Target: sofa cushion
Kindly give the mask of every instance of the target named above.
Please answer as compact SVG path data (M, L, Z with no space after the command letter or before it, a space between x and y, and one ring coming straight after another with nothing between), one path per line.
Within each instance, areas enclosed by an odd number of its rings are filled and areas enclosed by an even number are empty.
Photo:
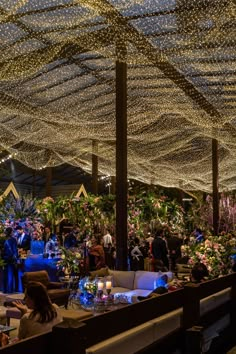
M135 353L144 348L152 344L154 340L154 335L153 330L154 326L152 322L150 321L145 323L110 338L92 346L86 349L86 354L118 354L122 353L123 354L131 354Z
M113 287L120 287L124 288L133 289L134 283L135 272L133 271L128 271L110 270L109 268L109 275L112 275L112 279Z
M156 341L160 339L181 328L181 327L182 308L177 309L166 314L156 318L150 321L154 324L154 340Z
M94 279L96 277L104 277L109 275L108 268L106 267L102 268L94 271L91 271L89 274L91 279Z
M158 278L165 274L168 276L168 280L171 280L173 277L173 273L171 272L156 272L140 271L136 271L135 274L134 285L134 289L138 289L153 290L156 288L156 282Z
M112 287L111 292L112 294L121 293L127 292L131 290L129 288L117 287Z
M206 313L210 311L224 303L230 300L230 296L231 290L230 288L227 288L223 290L216 293L205 298L200 301L200 310L201 316Z
M116 292L114 295L115 300L125 303L134 303L139 302L138 300L138 296L142 296L144 297L148 296L151 292L151 290L139 289L134 289L136 290L132 290L124 292Z

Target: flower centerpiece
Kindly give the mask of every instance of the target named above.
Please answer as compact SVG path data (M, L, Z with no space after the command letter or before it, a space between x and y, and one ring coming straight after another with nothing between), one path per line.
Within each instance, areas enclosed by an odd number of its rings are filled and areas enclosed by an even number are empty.
M97 279L91 280L90 281L89 277L83 277L79 282L79 291L80 289L79 299L81 307L86 310L90 310L93 308L94 304L94 299L96 295L97 291Z
M229 235L225 235L221 236L210 236L203 242L195 244L189 247L187 246L184 250L189 258L188 264L193 265L198 262L205 264L209 272L209 277L214 278L219 276L228 274L231 272L232 264L232 256L235 252L236 241Z
M57 269L59 274L64 275L77 275L80 273L81 259L82 258L80 253L79 252L70 250L63 247L60 247L60 251L61 255L59 260L57 261L56 266Z

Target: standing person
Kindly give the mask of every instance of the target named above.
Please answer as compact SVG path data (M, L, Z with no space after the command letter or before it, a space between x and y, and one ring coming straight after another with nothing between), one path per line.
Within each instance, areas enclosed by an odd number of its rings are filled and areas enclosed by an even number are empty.
M196 228L194 232L195 238L195 243L199 243L204 241L204 237L201 229L200 228Z
M174 235L169 235L171 236L167 237L167 244L169 252L170 266L171 271L175 272L176 270L176 260L181 257L181 248L182 242L180 238L178 236Z
M109 231L105 229L105 234L102 238L102 242L104 250L105 256L105 262L108 267L111 268L111 251L113 242L112 237L109 232Z
M6 264L5 265L3 271L3 292L6 293L10 293L17 292L18 290L18 270L17 265L18 255L17 242L14 236L13 235L13 230L11 227L7 227L5 231L6 239L3 246L3 255L2 257Z
M131 266L131 270L135 271L140 270L144 270L144 257L143 253L140 248L140 241L138 237L135 237L134 242L134 246L131 251L131 259L132 257Z
M164 230L162 229L158 229L155 234L155 237L152 243L152 253L154 260L154 270L155 268L155 260L161 260L167 268L168 269L169 269L168 252L166 242L163 238L164 234Z
M77 245L77 229L75 228L73 228L69 233L65 235L64 243L64 247L68 249L71 248L75 248Z
M88 251L89 259L89 269L90 271L94 270L99 269L105 266L105 255L103 247L95 237L94 236L91 240L91 244L92 244Z
M17 244L18 248L22 249L26 251L30 250L31 242L31 236L25 232L22 226L20 225L18 225L15 229L17 232Z
M58 240L57 239L57 236L53 233L51 231L50 227L46 226L44 229L43 234L43 240L45 244L46 246L46 244L50 239L54 241Z

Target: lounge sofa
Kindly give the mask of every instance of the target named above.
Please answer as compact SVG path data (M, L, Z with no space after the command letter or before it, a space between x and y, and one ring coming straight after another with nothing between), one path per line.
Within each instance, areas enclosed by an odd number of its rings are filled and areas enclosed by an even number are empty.
M113 286L112 290L112 294L114 294L115 298L120 298L122 303L122 301L132 303L137 302L137 296L146 296L150 294L157 286L157 282L165 273L168 277L168 281L171 281L173 278L173 272L163 272L137 271L124 271L112 270L108 269L108 275L112 276L112 282Z

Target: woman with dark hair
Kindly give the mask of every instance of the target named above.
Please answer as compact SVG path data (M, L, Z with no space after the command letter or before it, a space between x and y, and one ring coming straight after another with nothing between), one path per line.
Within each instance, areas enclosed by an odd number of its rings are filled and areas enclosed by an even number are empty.
M38 334L52 330L52 327L62 321L62 317L59 312L57 305L52 304L45 287L42 283L33 281L28 283L25 293L25 302L26 306L22 304L19 300L12 303L22 312L18 334L18 339L22 339L30 337L36 334Z
M206 279L209 275L209 273L207 267L206 268L205 264L199 262L199 263L194 264L194 265L191 271L190 281L193 283L200 283L206 280Z

